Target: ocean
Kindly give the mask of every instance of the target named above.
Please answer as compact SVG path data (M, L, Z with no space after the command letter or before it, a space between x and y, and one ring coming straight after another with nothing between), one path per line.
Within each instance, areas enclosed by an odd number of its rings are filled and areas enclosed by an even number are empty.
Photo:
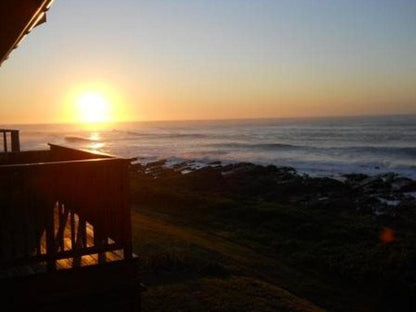
M21 129L21 150L46 149L48 142L73 147L98 151L126 157L136 157L138 162L145 163L166 158L169 165L188 160L197 168L215 161L224 163L241 162L250 162L263 165L292 166L299 172L315 176L327 176L334 177L349 173L363 173L372 175L390 172L416 179L416 115L404 116L322 118L193 121L139 122L122 123L103 126L87 126L76 124L20 125L6 126Z

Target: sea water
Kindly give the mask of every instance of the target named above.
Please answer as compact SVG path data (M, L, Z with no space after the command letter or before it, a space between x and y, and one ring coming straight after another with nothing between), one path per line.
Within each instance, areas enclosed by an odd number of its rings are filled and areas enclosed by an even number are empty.
M293 119L222 120L204 121L133 122L105 125L55 124L43 125L15 125L11 127L21 129L21 150L43 149L47 148L46 143L53 143L73 147L98 151L126 157L136 157L139 162L145 163L161 159L167 159L169 164L190 160L199 166L216 161L225 163L236 162L250 162L258 164L294 167L298 172L316 176L337 176L347 173L363 173L371 175L388 172L393 172L416 179L416 115L402 116L360 117Z

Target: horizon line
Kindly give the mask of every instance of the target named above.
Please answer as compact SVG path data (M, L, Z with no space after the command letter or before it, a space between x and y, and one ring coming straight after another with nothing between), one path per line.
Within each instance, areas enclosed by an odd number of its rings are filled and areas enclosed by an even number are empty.
M48 122L33 122L11 123L0 123L0 126L7 125L7 126L12 125L71 125L94 124L99 124L103 125L110 124L133 123L142 123L165 122L189 122L212 121L237 121L260 120L284 120L299 119L297 120L306 119L334 119L345 118L386 117L390 116L395 117L416 116L416 111L415 113L411 113L383 114L368 114L346 115L323 115L319 116L281 117L273 116L275 117L251 117L229 118L216 118L194 119L166 119L132 120L112 121L106 122L88 123L77 121Z

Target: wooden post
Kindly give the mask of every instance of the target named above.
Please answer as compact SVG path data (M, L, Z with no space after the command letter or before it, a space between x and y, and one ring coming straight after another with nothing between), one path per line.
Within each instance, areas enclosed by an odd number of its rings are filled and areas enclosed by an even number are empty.
M78 225L77 242L77 246L82 246L81 248L89 247L87 245L87 237L86 222L85 218L84 218L80 216L79 219Z
M105 246L103 236L102 238L101 226L94 226L94 246L100 249L101 249ZM98 263L100 263L101 264L106 262L106 256L105 252L100 251L98 254Z
M7 135L6 131L3 131L3 138L4 152L6 153L8 152L7 143Z
M58 227L56 237L56 249L60 248L61 252L65 250L64 237L66 225L68 217L69 211L62 203L58 202L57 204L58 218Z
M130 193L129 186L129 170L130 162L124 161L122 165L122 170L121 189L122 199L121 199L123 223L123 242L124 246L123 253L125 259L131 259L133 255L132 246L132 239L131 216L130 208L129 191Z
M55 257L56 253L55 234L55 228L54 211L55 205L56 203L51 204L53 203L50 201L46 201L48 209L48 214L47 218L48 218L47 222L46 235L47 253L48 257L47 265L48 271L55 271L56 269L56 261Z
M70 221L71 239L71 246L72 250L75 250L76 246L75 226L75 220L74 211L71 211L70 214Z
M14 152L20 152L20 143L19 134L19 130L11 130L11 151Z

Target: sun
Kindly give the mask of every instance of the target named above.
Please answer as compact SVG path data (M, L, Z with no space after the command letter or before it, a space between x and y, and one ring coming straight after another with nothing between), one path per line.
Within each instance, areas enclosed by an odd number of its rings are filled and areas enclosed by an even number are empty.
M81 95L77 101L77 103L80 115L80 120L85 123L97 123L108 122L112 120L111 107L110 103L106 97L102 94L98 92L88 92Z

